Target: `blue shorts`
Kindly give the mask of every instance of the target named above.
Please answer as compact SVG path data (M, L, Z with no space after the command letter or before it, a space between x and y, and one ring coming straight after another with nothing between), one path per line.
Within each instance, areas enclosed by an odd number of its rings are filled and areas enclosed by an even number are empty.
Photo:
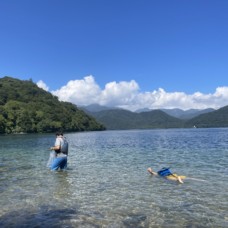
M63 157L58 157L54 159L51 165L51 170L66 169L67 167L67 156Z

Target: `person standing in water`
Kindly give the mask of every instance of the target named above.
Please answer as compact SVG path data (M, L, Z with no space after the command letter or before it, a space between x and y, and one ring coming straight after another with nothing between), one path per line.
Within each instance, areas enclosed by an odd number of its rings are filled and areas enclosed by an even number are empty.
M62 132L57 132L56 135L55 145L53 147L49 148L55 152L53 153L52 154L51 152L50 157L52 156L52 160L49 166L51 169L52 170L58 170L58 169L62 170L67 168L68 147L68 143L65 137L64 137Z

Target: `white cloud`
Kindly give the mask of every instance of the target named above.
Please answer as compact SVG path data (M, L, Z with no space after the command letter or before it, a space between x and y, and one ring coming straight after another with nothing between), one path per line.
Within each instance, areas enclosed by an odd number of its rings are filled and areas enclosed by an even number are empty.
M124 81L118 82L111 82L107 83L104 89L101 89L95 81L94 77L91 75L79 80L72 80L58 90L51 92L55 95L58 96L61 101L68 101L80 106L83 105L87 105L96 103L101 105L110 106L116 106L134 111L138 109L147 108L151 109L168 108L179 108L185 110L193 108L197 109L214 108L216 109L228 105L228 87L218 87L213 94L203 94L199 92L191 94L187 94L183 92L166 92L163 88L149 92L140 92L140 89L136 81L132 80L129 82Z
M44 89L46 91L50 90L49 89L49 87L41 80L40 80L36 83L38 87Z
M66 85L55 91L52 91L53 94L59 97L59 100L64 101L68 101L78 105L86 105L96 103L98 103L101 91L99 87L95 82L93 76L87 76L83 78L85 79L79 80L73 80L69 81Z
M101 101L100 99L100 104L111 106L119 106L134 102L133 101L139 89L138 84L133 80L129 82L127 82L123 81L118 83L116 82L111 82L107 84L106 85L104 90L100 92L102 93L100 95Z

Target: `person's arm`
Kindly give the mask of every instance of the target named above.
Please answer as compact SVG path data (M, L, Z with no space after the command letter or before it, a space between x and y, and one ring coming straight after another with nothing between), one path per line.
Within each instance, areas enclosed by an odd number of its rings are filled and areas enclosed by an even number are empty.
M56 146L54 146L49 149L53 150L60 150L60 145Z
M148 168L147 170L150 174L154 175L158 175L156 171L155 173L151 168Z
M59 138L56 138L55 146L54 146L49 149L53 150L57 151L55 150L60 150L61 146L61 143Z

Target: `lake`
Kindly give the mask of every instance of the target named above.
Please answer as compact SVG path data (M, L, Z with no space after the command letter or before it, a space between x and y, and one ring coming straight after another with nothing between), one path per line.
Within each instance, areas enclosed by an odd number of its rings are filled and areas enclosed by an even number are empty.
M197 129L136 130L126 131L114 131L71 133L65 134L69 142L69 148L68 167L67 171L59 172L50 171L46 166L50 152L48 148L54 145L55 134L25 135L12 135L0 136L0 206L0 227L7 227L132 227L228 227L228 184L227 180L228 170L228 128L212 129ZM150 175L147 171L148 166L157 171L163 167L170 167L172 172L187 176L183 184Z

